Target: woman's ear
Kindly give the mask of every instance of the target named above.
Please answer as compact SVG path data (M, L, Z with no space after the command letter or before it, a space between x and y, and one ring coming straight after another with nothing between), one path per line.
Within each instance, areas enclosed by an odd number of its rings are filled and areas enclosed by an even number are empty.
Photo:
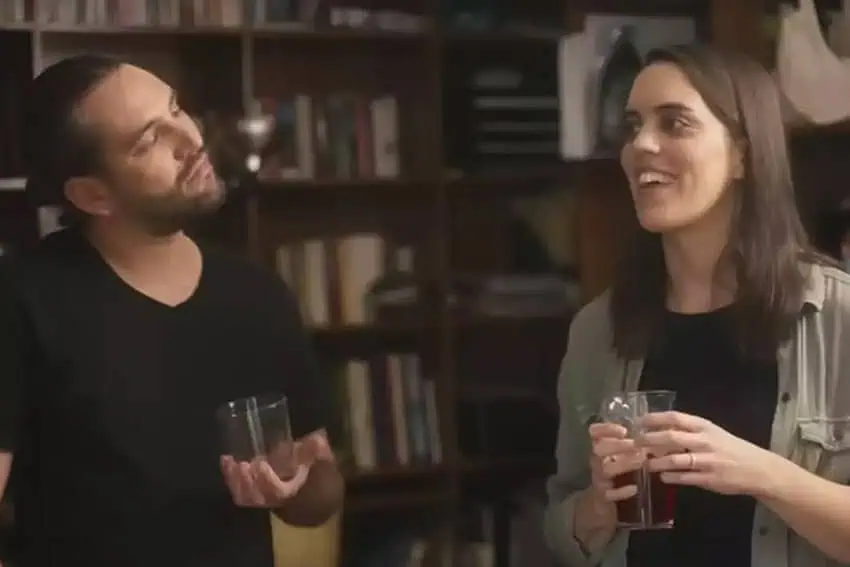
M732 179L739 181L743 180L746 174L746 142L741 141L731 143L731 154L730 159L731 169L730 174Z

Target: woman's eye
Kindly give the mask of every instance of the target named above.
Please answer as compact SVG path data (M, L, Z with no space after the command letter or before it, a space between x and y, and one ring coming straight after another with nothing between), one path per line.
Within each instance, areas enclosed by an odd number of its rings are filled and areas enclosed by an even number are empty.
M641 124L635 121L625 121L622 125L622 131L621 135L624 142L634 139L640 131L641 127Z
M666 117L661 121L662 128L666 133L670 133L675 134L680 133L688 128L689 124L683 119L679 117Z

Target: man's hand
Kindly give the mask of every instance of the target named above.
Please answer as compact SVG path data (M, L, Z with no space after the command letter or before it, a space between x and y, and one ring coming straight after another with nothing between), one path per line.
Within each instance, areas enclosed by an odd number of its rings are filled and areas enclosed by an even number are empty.
M315 435L309 435L302 440L295 442L281 442L266 456L256 458L251 461L238 461L228 454L221 457L221 465L225 480L236 505L245 507L278 508L298 493L307 480L310 469L316 459L323 457L324 445Z

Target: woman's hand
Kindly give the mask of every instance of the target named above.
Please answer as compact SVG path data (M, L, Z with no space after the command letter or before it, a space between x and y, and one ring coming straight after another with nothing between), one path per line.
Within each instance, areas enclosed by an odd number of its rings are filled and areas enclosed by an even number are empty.
M610 423L597 423L590 426L589 432L592 442L592 454L590 459L591 475L591 486L585 491L576 509L575 536L586 550L595 550L608 543L616 530L616 511L615 502L636 496L637 488L634 484L616 487L614 481L616 476L637 470L646 461L636 446L635 441L627 438L627 430L621 426Z
M635 441L627 438L627 430L622 426L611 423L597 423L590 426L589 431L592 442L591 470L592 474L592 488L600 502L612 503L636 496L637 488L634 484L615 487L614 482L615 477L639 469L645 460L644 455L638 448Z
M651 455L661 455L648 460L649 471L661 472L661 481L671 484L696 486L723 494L741 494L757 496L766 486L780 456L732 435L712 422L699 417L679 412L672 411L646 415L641 424L648 432L641 437L640 444Z

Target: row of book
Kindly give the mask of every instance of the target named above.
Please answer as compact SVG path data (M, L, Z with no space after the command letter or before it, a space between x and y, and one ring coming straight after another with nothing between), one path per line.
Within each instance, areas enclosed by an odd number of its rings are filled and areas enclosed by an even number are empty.
M353 465L359 470L372 470L383 467L440 464L443 457L440 435L435 379L424 374L419 354L401 353L377 356L367 360L349 360L340 370L343 424L342 454L349 456Z
M386 272L386 247L384 239L380 235L372 233L352 234L341 238L320 238L288 243L277 248L276 267L278 273L288 284L299 301L305 324L312 327L325 327L331 325L361 325L373 320L369 305L369 295L373 286Z
M0 4L0 22L22 23L30 19L30 6L37 5L35 20L42 23L59 25L112 26L130 27L141 26L181 26L236 27L248 24L258 27L295 29L306 26L326 25L337 28L376 29L403 32L421 31L425 24L422 16L402 10L374 10L370 8L354 6L328 6L327 0L37 0L3 0Z
M387 95L374 98L352 93L334 93L324 96L299 94L281 99L260 99L264 111L274 115L276 119L277 134L269 145L260 177L266 179L342 179L369 178L388 179L397 178L401 172L399 140L399 106L395 96Z
M295 21L312 21L322 0L40 0L36 17L39 22L58 25L119 26L177 26L184 25L229 27L251 22L258 25L288 23ZM27 16L26 0L4 0L9 17L6 21L23 22Z

